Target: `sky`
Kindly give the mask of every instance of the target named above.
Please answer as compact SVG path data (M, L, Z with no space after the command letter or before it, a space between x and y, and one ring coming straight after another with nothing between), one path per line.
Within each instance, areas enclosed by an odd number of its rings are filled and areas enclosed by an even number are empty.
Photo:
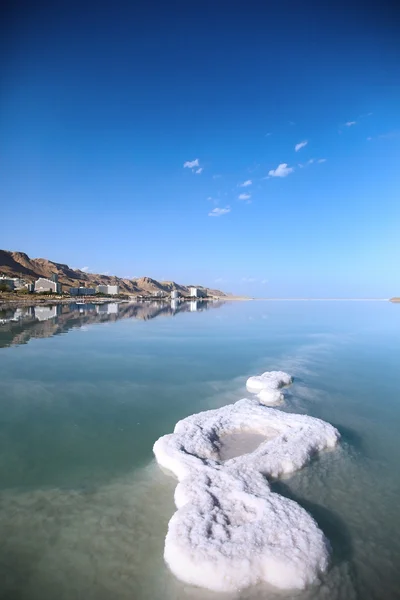
M258 297L389 297L400 293L400 12L389 3L271 2L225 0L201 2L24 2L5 2L0 17L0 201L1 211L0 248L19 251L86 270L128 277L147 276L190 284L200 284Z

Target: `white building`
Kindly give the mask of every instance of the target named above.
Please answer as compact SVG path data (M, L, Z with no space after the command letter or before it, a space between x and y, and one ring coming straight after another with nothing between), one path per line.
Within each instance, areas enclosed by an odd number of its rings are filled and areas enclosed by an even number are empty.
M39 278L35 283L34 291L37 293L46 292L61 293L61 286L57 280L52 280L45 278Z
M119 286L117 285L99 285L96 287L97 293L98 293L110 295L118 295L119 293Z
M81 287L71 287L69 291L70 295L75 296L88 296L95 295L96 293L96 289L94 288L88 288L80 286Z
M194 287L190 287L189 291L190 297L195 297L199 298L206 297L206 293L205 290Z
M171 300L175 300L179 298L179 292L176 290L172 290L171 293Z

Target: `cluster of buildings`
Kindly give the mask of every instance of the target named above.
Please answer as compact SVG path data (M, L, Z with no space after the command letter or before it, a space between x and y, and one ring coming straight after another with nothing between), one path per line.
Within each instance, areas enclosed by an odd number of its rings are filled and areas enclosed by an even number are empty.
M21 278L15 278L4 276L0 276L0 286L1 284L11 291L26 288L29 292L42 293L46 293L50 292L56 294L60 294L62 291L61 284L59 283L57 274L53 274L49 280L49 278L39 277L34 283L30 283ZM71 287L69 290L70 295L75 296L92 296L97 294L112 295L119 295L119 285L99 285L93 288L80 286L78 287Z
M189 290L189 296L193 298L205 298L207 295L205 290L198 288L194 287L190 287ZM171 296L171 300L175 300L179 298L180 296L179 292L176 290L172 290L170 296Z
M51 278L39 277L34 283L30 283L21 278L15 278L4 276L0 276L0 283L11 291L26 288L29 292L44 293L50 292L56 294L60 294L62 290L61 285L58 280L58 274L53 274ZM119 294L119 285L112 285L102 284L95 287L86 287L82 286L74 287L70 287L68 291L71 296L93 296L97 294L108 295L114 296ZM189 297L198 299L207 297L206 291L202 288L189 287ZM171 300L178 300L181 294L176 290L172 290L170 293ZM162 297L168 296L166 292L160 291L150 295Z

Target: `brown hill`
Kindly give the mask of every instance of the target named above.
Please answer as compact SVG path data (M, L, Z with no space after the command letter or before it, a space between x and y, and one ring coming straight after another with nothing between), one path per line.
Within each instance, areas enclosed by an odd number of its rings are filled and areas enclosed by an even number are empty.
M171 281L160 282L148 277L143 277L135 279L127 279L101 274L87 273L77 269L71 269L68 265L41 258L32 259L26 253L0 250L0 274L13 277L21 277L28 281L33 281L40 277L50 278L52 274L58 274L59 282L66 288L78 286L93 287L100 284L111 285L118 284L122 293L137 294L154 294L158 292L170 292L175 289L182 294L189 294L189 286L181 285ZM221 297L228 296L223 291L213 290L199 286L194 286L206 291L208 295Z

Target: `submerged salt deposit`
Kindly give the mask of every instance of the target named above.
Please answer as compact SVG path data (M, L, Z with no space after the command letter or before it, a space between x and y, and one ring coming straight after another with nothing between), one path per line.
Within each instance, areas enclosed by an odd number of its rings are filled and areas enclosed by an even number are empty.
M164 557L172 572L182 581L217 591L235 591L263 581L282 589L295 588L300 589L315 581L327 567L329 554L327 541L311 516L295 502L272 492L266 479L290 473L303 467L315 453L335 446L339 437L337 430L329 424L309 416L285 413L262 405L257 400L243 399L234 404L190 416L177 423L173 434L163 436L154 444L154 453L159 464L173 472L179 480L175 493L176 512L170 521L165 543ZM225 436L245 433L261 435L265 439L251 452L222 461L221 450ZM279 394L282 387L291 383L293 378L282 372L270 372L248 380L247 384L253 391Z

